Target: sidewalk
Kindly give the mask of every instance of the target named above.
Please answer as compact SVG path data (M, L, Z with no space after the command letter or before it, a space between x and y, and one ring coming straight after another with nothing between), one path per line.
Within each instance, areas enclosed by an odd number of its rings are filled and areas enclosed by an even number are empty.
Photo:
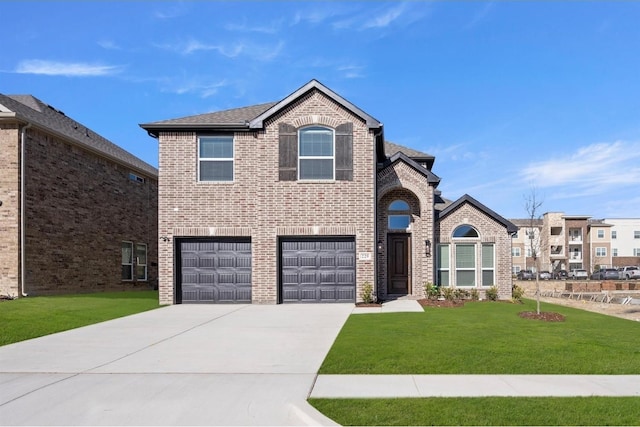
M640 396L640 375L465 375L319 375L310 394L310 398L387 398L464 397L508 396L515 397L535 397L606 396Z

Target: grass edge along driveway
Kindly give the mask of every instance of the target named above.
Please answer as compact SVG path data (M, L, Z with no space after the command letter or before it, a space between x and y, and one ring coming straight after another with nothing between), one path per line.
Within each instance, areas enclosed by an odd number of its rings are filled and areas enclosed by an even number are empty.
M2 326L0 334L0 346L114 319L154 309L159 307L158 291L120 291L116 292L93 293L53 296L26 297L14 300L0 302L0 322Z
M346 323L320 369L320 374L608 374L639 374L640 368L640 323L553 304L541 304L541 311L557 311L567 317L563 323L542 322L518 317L519 311L535 311L535 302L526 299L523 304L481 302L468 304L461 308L425 308L425 313L403 313L352 315ZM637 425L640 415L640 397L542 397L531 398L479 397L473 398L332 399L310 399L309 403L330 418L343 425Z

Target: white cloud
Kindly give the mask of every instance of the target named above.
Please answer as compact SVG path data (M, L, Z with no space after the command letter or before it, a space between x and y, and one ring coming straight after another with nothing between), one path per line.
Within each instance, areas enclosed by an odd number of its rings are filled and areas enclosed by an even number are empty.
M383 28L387 27L400 18L403 14L405 10L405 5L406 4L402 3L397 6L393 8L386 10L382 11L382 13L378 15L370 17L362 26L361 29L379 28Z
M156 47L185 55L190 55L205 51L215 51L224 56L230 58L235 58L241 55L248 56L254 59L262 61L269 61L279 56L285 44L282 40L275 44L252 44L241 42L227 45L217 44L211 44L194 39L191 39L185 42L179 42L171 44L156 44Z
M116 74L120 72L123 67L109 65L82 63L70 63L42 60L26 60L19 63L14 72L22 74L55 75L73 77L104 76Z
M640 143L633 143L619 141L612 143L603 143L593 144L579 149L575 152L566 156L545 161L535 162L524 168L521 175L524 180L537 182L539 186L550 187L571 184L581 185L635 183L639 182L638 177L640 173Z
M364 77L363 71L365 67L356 65L343 65L338 67L338 71L342 72L344 77L349 79L356 78L360 78Z
M193 79L188 81L177 84L167 84L165 91L182 95L192 93L196 94L202 98L207 98L216 94L220 88L227 86L226 80L222 80L214 83L200 81L197 79Z
M275 21L268 25L254 25L252 26L247 24L246 19L244 23L238 24L228 23L230 24L225 25L225 29L229 31L241 32L246 33L253 33L274 34L279 32L283 22L282 20Z
M489 12L493 9L495 5L495 1L491 1L484 4L480 10L474 15L469 23L465 27L465 29L472 29L478 25L483 21L484 21L489 14Z
M114 42L110 40L101 40L97 42L98 45L104 49L109 50L121 50L121 47L119 46Z

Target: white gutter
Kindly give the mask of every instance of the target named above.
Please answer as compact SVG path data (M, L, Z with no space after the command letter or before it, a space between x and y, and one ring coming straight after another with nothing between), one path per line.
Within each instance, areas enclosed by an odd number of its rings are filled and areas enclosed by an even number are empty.
M26 126L22 127L21 131L20 172L20 249L20 259L21 271L20 275L21 287L21 294L24 298L29 295L25 292L25 239L25 216L25 156L26 130L32 126L32 123L28 122Z

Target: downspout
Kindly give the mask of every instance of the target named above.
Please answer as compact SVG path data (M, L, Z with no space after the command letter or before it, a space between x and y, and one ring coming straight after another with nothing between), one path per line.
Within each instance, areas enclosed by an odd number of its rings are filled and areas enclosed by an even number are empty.
M20 267L21 295L26 298L28 295L25 291L25 270L26 272L25 263L25 234L26 236L25 227L25 156L26 130L32 126L32 123L27 123L21 130L20 170Z

